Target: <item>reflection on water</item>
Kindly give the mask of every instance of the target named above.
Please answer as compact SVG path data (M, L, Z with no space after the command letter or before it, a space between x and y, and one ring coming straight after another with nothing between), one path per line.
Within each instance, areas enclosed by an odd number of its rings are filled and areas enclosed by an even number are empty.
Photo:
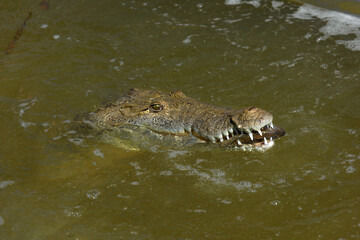
M360 106L359 65L360 35L359 4L354 1L308 1L303 5L289 1L169 1L50 1L50 9L43 9L37 1L0 1L0 49L5 50L30 10L32 14L11 53L0 57L0 212L0 239L305 239L360 239L360 143L359 132ZM140 142L145 148L133 147L131 135L119 148L106 142L103 135L74 128L72 121L77 114L95 109L103 103L114 99L130 87L151 88L164 90L181 89L187 95L208 103L235 108L255 105L270 111L278 124L287 131L287 136L279 140L272 149L264 152L249 152L202 148L177 148L158 142Z

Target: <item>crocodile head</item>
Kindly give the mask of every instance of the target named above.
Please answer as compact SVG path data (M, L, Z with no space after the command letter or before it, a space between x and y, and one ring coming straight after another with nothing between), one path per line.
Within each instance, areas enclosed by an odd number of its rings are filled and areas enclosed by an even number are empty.
M84 122L99 130L111 130L128 125L144 127L160 134L170 134L184 137L191 136L196 138L200 142L207 142L223 146L254 146L258 148L267 148L272 146L275 139L285 135L285 131L273 124L273 118L271 114L257 107L250 107L240 110L219 107L200 102L192 98L188 97L180 91L175 91L168 93L152 90L131 89L115 102L107 104L106 106L86 115Z

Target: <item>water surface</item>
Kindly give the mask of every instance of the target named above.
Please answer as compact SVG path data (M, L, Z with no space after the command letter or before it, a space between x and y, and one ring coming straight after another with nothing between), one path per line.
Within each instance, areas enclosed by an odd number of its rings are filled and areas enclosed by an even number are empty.
M50 1L50 9L40 9L40 1L0 1L0 49L5 51L30 10L33 14L11 53L0 57L0 239L340 239L360 239L360 82L360 32L359 1L308 1L304 5L291 1L118 1ZM287 136L276 142L273 148L265 152L182 149L167 148L149 143L146 149L137 150L115 146L102 141L98 136L74 131L72 121L77 114L92 110L132 87L166 90L181 89L187 95L208 103L235 108L256 105L273 113L274 123L287 130Z

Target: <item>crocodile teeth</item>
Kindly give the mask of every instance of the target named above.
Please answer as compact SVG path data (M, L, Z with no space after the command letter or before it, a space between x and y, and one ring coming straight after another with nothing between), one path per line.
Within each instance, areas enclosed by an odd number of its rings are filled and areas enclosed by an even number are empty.
M272 122L270 124L271 129L272 128L274 128L274 126Z
M229 140L229 135L228 131L224 131L223 133L223 137L224 136L226 140Z
M232 128L229 128L228 131L230 134L234 134L232 133L234 132Z
M264 144L267 145L268 143L267 139L266 138L265 136L264 139Z
M237 140L238 145L242 145L241 141L239 140Z
M261 137L262 135L262 133L260 129L256 131L260 134Z
M248 134L251 140L253 141L253 136L252 132L249 132Z
M270 137L270 141L273 141L273 139L274 138Z
M223 135L220 133L217 135L212 136L215 138L215 141L223 142Z

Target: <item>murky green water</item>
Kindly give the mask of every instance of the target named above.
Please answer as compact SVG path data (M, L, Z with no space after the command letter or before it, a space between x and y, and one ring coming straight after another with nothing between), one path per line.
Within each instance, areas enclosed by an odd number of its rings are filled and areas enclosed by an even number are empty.
M359 1L306 1L338 12L290 2L276 1L215 1L69 1L51 1L49 10L40 9L39 1L4 1L0 2L0 49L4 52L30 10L33 14L10 55L0 54L0 239L247 239L360 239L360 34ZM209 103L236 108L255 105L270 111L274 116L274 123L287 130L287 136L277 141L273 148L265 152L206 151L165 149L150 145L148 150L128 151L100 141L97 137L72 131L71 121L78 113L91 110L131 87L152 88L164 90L181 89L188 95Z

